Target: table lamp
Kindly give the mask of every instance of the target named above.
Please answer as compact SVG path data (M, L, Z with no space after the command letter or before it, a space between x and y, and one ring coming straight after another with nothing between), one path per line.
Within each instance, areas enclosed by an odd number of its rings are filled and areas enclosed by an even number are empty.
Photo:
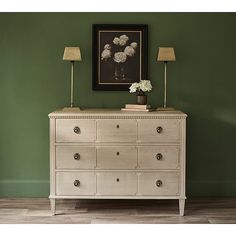
M71 92L70 103L70 107L66 107L63 109L70 110L80 110L80 108L78 107L74 107L74 73L74 62L77 61L81 61L81 56L80 47L65 47L63 58L63 60L72 62L71 63Z
M164 62L165 67L164 78L164 103L163 107L156 109L159 110L166 111L170 110L174 110L175 109L171 107L167 107L167 81L166 77L167 73L167 63L173 61L171 62L176 61L175 55L174 48L170 47L159 47L159 48L157 56L157 61Z

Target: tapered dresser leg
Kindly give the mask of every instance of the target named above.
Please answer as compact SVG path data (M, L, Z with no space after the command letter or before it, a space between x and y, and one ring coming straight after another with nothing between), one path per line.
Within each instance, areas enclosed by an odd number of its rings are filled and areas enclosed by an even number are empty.
M183 199L179 199L179 212L180 216L184 216L185 200Z
M51 211L52 215L54 216L56 212L56 200L54 199L50 199Z

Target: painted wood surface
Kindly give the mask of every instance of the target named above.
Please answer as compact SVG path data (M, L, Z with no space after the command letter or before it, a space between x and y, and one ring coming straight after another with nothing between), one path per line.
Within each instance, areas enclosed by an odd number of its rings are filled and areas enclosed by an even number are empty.
M184 215L185 189L185 152L186 114L179 111L163 112L152 112L145 114L140 112L134 113L123 112L116 110L97 110L90 109L76 112L63 110L54 112L50 114L50 160L51 190L50 194L52 214L55 214L55 199L67 199L84 198L97 199L101 198L106 199L179 199L179 206L180 216Z

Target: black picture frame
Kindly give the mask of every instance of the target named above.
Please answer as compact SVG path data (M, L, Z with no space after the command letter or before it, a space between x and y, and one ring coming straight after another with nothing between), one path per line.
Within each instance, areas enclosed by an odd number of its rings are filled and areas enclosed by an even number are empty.
M148 78L148 25L144 24L93 24L93 43L92 47L93 55L93 64L92 68L93 74L93 90L112 91L127 91L131 84ZM108 51L105 51L105 46Z

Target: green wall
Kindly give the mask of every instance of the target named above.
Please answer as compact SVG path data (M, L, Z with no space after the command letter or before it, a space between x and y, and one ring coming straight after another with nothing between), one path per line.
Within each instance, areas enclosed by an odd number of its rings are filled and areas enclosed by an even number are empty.
M135 102L135 96L126 92L112 92L92 91L92 23L140 23L149 25L149 78L152 82L154 89L147 97L153 106L161 106L163 94L163 77L164 65L155 61L158 46L175 46L177 61L168 65L168 84L169 104L188 113L187 128L187 196L236 196L236 156L235 152L236 132L236 95L235 91L236 83L236 14L222 13L0 13L0 107L1 111L0 154L0 196L49 196L49 136L48 113L69 103L69 88L70 64L62 61L64 46L81 46L83 61L77 64L75 72L76 80L76 103L82 107L113 108L120 108L126 103Z

